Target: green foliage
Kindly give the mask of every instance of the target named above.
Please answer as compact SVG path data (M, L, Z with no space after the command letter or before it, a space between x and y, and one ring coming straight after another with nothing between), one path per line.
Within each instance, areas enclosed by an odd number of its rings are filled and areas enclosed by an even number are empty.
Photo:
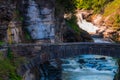
M113 34L112 38L115 42L120 43L120 39L119 32L117 32L117 31L120 31L120 0L114 0L114 1L110 3L106 6L105 11L103 15L104 17L108 17L109 18L108 25L112 26L112 29L116 30L116 32L116 33Z
M0 41L0 45L3 45L5 42L4 41Z
M0 59L0 80L4 80L4 78L9 78L9 80L22 80L21 77L16 74L16 67L12 64L14 63L10 63L12 62L7 58L2 58L4 59ZM5 57L1 55L3 53L0 53L0 57Z
M116 21L115 22L120 24L120 15L116 15Z
M23 79L14 72L13 72L9 74L9 80L21 80Z
M8 48L7 58L10 60L12 60L14 58L12 52L10 48Z
M29 32L27 31L29 30L25 30L25 37L27 40L31 40L31 37Z
M78 33L80 33L80 29L77 24L76 21L77 23L76 19L77 20L76 16L73 15L71 18L72 19L66 20L68 26L69 26L75 31Z
M16 18L15 16L16 20L23 21L24 19L21 15L19 10L17 8L15 11Z
M0 77L4 76L5 74L7 77L12 70L13 72L15 68L13 67L8 59L3 59L5 60L0 60Z
M120 0L114 0L114 1L108 4L105 9L104 16L108 16L116 12L117 10L119 13L120 7Z
M20 21L24 21L24 18L22 17L19 18Z
M114 18L114 22L112 27L115 29L120 29L120 15L116 14Z
M18 11L16 8L15 13L19 15L19 9Z
M99 12L103 10L106 4L107 4L111 1L113 0L90 0L92 1L88 0L75 0L74 2L76 3L74 3L77 9L91 9L95 11L95 12Z
M65 11L71 12L69 11L74 11L76 9L88 9L86 10L90 9L96 11L94 12L99 12L103 10L106 5L107 4L112 1L114 0L57 0L57 3L60 3L63 7L64 5Z

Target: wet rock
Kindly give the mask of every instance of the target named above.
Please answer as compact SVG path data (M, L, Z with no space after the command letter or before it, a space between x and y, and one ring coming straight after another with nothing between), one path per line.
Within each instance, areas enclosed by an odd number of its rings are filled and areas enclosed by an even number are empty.
M83 59L79 59L77 62L81 64L83 64L87 62Z
M89 33L83 30L82 29L80 35L83 40L83 42L93 42L93 40Z
M50 80L60 80L61 78L61 68L57 67L57 68L51 65L49 61L47 61L41 65L43 71L46 77L45 78L48 78ZM43 78L43 80L44 80L44 79ZM45 79L45 80L46 80L47 79Z
M66 60L62 60L62 64L69 64L70 62Z
M67 28L62 31L63 33L63 42L89 42L93 41L91 37L86 31L82 30L81 29L81 33L78 33L70 28L66 27Z
M67 28L69 29L65 29L67 30L63 33L63 41L66 42L77 42L82 41L82 38L75 32L71 29ZM79 36L79 37L78 38L78 36Z
M81 70L83 67L82 65L79 66Z
M112 71L113 69L113 68L109 66L102 65L98 67L97 66L97 70L101 70L108 71Z
M102 57L98 59L102 60L106 60L106 58L104 57Z

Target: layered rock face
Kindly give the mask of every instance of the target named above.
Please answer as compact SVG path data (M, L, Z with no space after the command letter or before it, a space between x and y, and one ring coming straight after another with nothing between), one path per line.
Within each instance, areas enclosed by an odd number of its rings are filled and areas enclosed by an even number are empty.
M15 1L10 1L2 0L4 1L0 1L0 13L1 11L0 16L0 41L2 41L6 43L17 43L21 42L22 38L22 24L20 20L19 11L17 9L16 5L17 1L13 2Z
M76 26L79 30L79 32L78 32L74 30L72 30L74 29L70 27L73 25L68 25L66 22L64 16L65 18L64 14L65 16L64 8L61 6L63 5L61 5L56 2L55 6L55 10L56 24L56 37L59 41L66 42L92 42L93 40L88 32L85 31L78 27L78 25ZM77 22L76 23L77 25Z
M89 34L86 32L82 30L82 32L80 33L78 33L69 27L66 23L64 19L64 10L63 12L61 7L60 10L62 11L59 11L58 7L55 2L55 0L14 0L10 1L6 0L1 0L0 3L0 12L3 12L1 13L0 14L0 41L5 41L5 43L18 43L27 42L26 36L27 38L28 35L36 42L45 42L43 43L52 42L84 42L92 40ZM24 50L23 49L22 47L18 48L19 49L14 48L13 51L15 55L14 54L14 59L20 58L23 57L27 58L27 61L32 60L30 59L38 55L36 53L32 53L33 49L35 51L37 50L34 48ZM43 74L38 72L39 69L36 70L38 71L35 71L36 69L33 68L33 73L34 71L36 72L32 74L32 70L27 70L23 76L25 80L30 80L35 79L36 75L39 76ZM26 35L26 29L28 29L29 33ZM53 65L52 68L59 70L58 66L56 69ZM58 79L59 76L55 78L55 80L59 80ZM53 76L60 72L56 72L56 73L52 75ZM52 71L48 69L49 73L50 74L51 72ZM44 63L50 65L51 67L50 63ZM33 43L34 43L32 40L30 41ZM20 52L20 50L23 50L23 51ZM46 75L49 75L47 74L43 73ZM32 66L34 64L33 62ZM19 63L22 64L24 63ZM48 65L47 67L49 67ZM17 50L19 51L16 51ZM44 64L43 65L44 67Z
M24 22L28 23L28 26L26 26L27 29L30 34L32 39L37 40L53 40L54 42L55 33L55 29L54 31L55 27L54 19L55 21L54 16L54 7L51 2L48 1L50 0L46 1L40 1L36 2L32 0L29 0L28 3L28 7L26 17L29 18L29 19Z
M70 27L68 26L67 26L65 21L64 18L64 11L62 11L62 6L60 4L59 8L61 6L61 9L59 10L57 5L56 4L55 0L36 0L35 3L37 6L39 12L37 13L33 10L32 12L37 14L33 15L29 14L28 13L30 8L29 0L27 0L7 1L7 2L4 0L5 1L0 1L1 6L0 6L2 13L0 13L0 39L6 41L4 42L12 43L27 42L26 40L25 42L26 35L25 26L27 26L31 24L31 28L27 28L30 34L31 34L30 36L34 38L32 39L37 39L37 41L39 37L42 42L42 39L46 39L48 38L51 40L47 42L65 42L69 41L71 42L78 41L76 42L83 41L89 41L87 36L86 40L83 39L82 34L82 33L79 35L73 30L67 27ZM34 29L33 29L35 25L38 26L38 28ZM65 40L69 38L69 39L72 38L75 40ZM37 17L35 18L30 20L30 15L32 19L32 17ZM39 26L43 26L43 28L40 28L39 27ZM90 35L88 34L83 31L87 35ZM46 27L46 28L44 27L45 25ZM69 32L70 34L70 35L68 34ZM89 40L90 38L90 36L89 36ZM27 13L27 17L26 15ZM42 31L40 30L42 29ZM23 32L24 30L24 34ZM44 37L43 35L44 33ZM37 18L38 17L40 18ZM33 22L30 22L31 21ZM22 23L23 22L25 23ZM38 35L39 33L39 36ZM84 34L83 35L84 37ZM67 35L69 36L66 36Z
M0 1L0 13L1 11L0 16L0 40L5 40L5 39L7 35L6 36L7 32L8 25L13 16L13 5L9 2L11 1L2 0L4 1Z

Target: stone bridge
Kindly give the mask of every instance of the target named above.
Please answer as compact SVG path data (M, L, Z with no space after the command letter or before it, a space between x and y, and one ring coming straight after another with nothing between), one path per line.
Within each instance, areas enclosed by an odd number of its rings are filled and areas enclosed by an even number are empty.
M41 68L40 68L43 63L47 61L53 60L60 61L58 60L64 58L75 57L81 55L87 54L88 56L88 54L99 55L109 56L117 58L120 58L120 44L110 43L90 43L86 42L82 43L81 42L79 43L56 43L52 44L54 43L40 44L19 44L5 45L0 48L9 48L7 47L13 48L14 46L14 50L16 46L18 50L19 53L21 46L22 48L21 50L25 50L23 49L27 48L29 49L27 50L33 51L33 54L35 54L33 49L35 49L36 46L38 48L36 49L37 55L35 57L31 58L30 58L29 62L22 65L21 65L20 69L18 73L25 78L27 73L27 77L30 74L36 75L35 73L41 74ZM36 72L34 73L32 73L32 69L33 71L35 68ZM28 47L33 47L35 48L30 48ZM60 64L57 61L58 65ZM37 78L40 79L38 76ZM23 51L20 53L21 54ZM26 80L28 79L23 79ZM36 80L38 79L34 79Z
M40 47L40 49L38 50L40 54L38 55L42 55L46 54L48 59L51 60L49 59L62 58L75 57L75 56L87 54L100 55L109 56L113 57L120 58L120 44L110 43L98 43L82 42L77 43L79 42L75 43L51 43L35 44L19 44L5 45L4 47L28 47L32 46L33 48L33 46L36 47Z
M59 44L55 44L47 45L42 45L41 50L42 50L42 54L43 53L49 54L49 58L52 59L59 58L63 58L74 57L80 55L88 54L99 55L109 56L113 57L120 58L120 44L106 43L100 44L102 43L63 43Z

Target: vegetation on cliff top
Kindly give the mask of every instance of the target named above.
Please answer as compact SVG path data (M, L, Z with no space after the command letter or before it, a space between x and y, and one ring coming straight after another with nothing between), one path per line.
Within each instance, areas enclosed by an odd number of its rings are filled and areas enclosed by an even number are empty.
M120 28L120 1L118 0L114 0L114 1L110 3L106 6L105 11L103 15L105 17L109 16L109 20L113 25L111 26L115 29L116 29Z
M65 9L66 12L74 11L76 9L84 9L91 10L91 9L95 11L96 12L100 12L105 8L106 4L107 4L112 1L114 0L90 0L92 1L88 0L57 0L58 3L62 4Z
M111 29L116 30L116 33L113 35L111 36L113 36L112 39L117 42L120 42L120 35L119 37L120 33L120 0L65 0L67 1L63 0L57 0L57 3L61 4L65 13L71 13L75 14L72 12L76 12L74 11L78 9L81 10L81 9L84 10L93 10L95 14L99 14L99 13L103 15L103 17L101 21L104 21L106 26L110 28ZM75 21L74 18L73 17L70 17L74 19L70 19L71 21L68 21L70 24L71 22L72 21L74 22ZM75 29L75 24L74 26L72 22L73 27L72 28L78 31L76 27Z
M110 15L114 13L120 13L118 12L120 9L120 0L114 0L114 1L108 4L105 9L104 16L106 16Z
M114 33L112 39L118 43L120 43L120 0L114 0L113 2L109 3L106 7L103 15L105 19L107 16L108 20L107 19L106 23L109 27L110 25L112 29L117 31L116 32L115 35Z

